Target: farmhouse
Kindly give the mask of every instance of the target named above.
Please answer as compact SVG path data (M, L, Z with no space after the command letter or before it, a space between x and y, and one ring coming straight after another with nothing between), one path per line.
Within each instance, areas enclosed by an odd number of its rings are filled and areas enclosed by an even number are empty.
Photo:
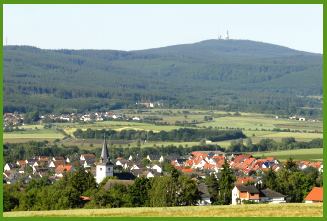
M259 190L253 185L247 185L249 186L241 185L236 185L232 191L232 203L233 205L242 204L244 200L246 201L250 201L258 203L284 203L286 202L285 197L287 197L282 194L277 192L267 188L268 189Z
M257 204L260 200L260 191L253 185L246 186L244 185L237 185L233 188L232 193L232 204L234 205L241 204L244 200L248 201L257 202Z
M313 187L313 188L306 197L305 199L305 203L322 203L323 201L323 187Z

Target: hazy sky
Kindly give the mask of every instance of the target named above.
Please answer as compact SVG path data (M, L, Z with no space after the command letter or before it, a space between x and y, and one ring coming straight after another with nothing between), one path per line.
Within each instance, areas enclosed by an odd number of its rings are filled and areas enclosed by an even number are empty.
M232 39L247 39L277 44L300 50L322 53L323 33L323 5L217 5L4 5L4 29L3 34L4 44L13 45L30 45L42 48L56 49L60 48L79 49L107 49L130 50L152 48L217 38L219 34L225 36L228 29Z

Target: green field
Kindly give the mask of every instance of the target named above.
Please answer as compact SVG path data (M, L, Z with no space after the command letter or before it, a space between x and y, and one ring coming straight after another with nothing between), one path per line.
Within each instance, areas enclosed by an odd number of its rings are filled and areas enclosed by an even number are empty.
M323 148L314 148L310 149L306 149L286 150L281 151L265 152L257 152L253 153L253 156L256 157L263 157L272 156L278 158L276 159L285 160L290 158L290 157L295 160L322 160L323 158Z
M27 141L34 140L47 140L52 141L56 139L60 139L64 138L64 134L54 129L44 129L43 126L38 125L37 128L34 124L29 126L24 126L25 131L20 131L8 132L3 134L3 138L5 142L10 142L14 143Z
M270 138L279 141L283 138L288 137L293 137L298 141L309 141L316 138L322 138L322 122L311 122L307 121L303 122L286 119L276 119L271 115L265 115L257 113L240 113L240 116L234 116L232 112L213 111L192 109L151 109L146 112L139 113L135 110L125 109L119 112L130 117L137 116L142 118L145 117L154 116L160 118L161 123L173 124L177 121L185 121L190 123L195 120L197 123L196 128L212 127L215 128L240 128L246 136L251 138L253 143L257 143L264 138ZM182 126L168 125L156 125L149 123L143 123L135 121L103 121L92 123L54 123L54 127L64 130L66 134L73 136L73 132L77 129L81 129L86 130L87 128L96 129L104 129L125 130L129 129L138 130L151 130L157 132L163 130L168 131L180 128ZM54 129L44 129L42 125L26 125L21 127L27 131L5 132L3 136L5 142L23 142L31 140L45 140L52 141L56 139L62 139L65 135ZM88 149L99 146L101 142L94 140L82 140L70 139L63 142L67 145L77 145L84 149ZM198 144L198 142L158 142L154 143L148 143L141 146L147 146L155 144L158 146L176 145L189 146ZM230 145L231 140L218 142L216 144L226 148ZM272 130L277 128L284 129L298 130L298 132L280 132ZM204 116L210 116L214 117L213 121L207 122L204 121ZM128 144L120 143L122 147L135 145L136 141ZM316 131L316 133L310 133L307 131Z
M108 217L112 216L121 217L129 217L133 216L138 217L322 217L323 213L323 208L322 204L315 204L294 203L290 204L263 204L241 205L231 206L233 205L221 206L200 206L178 207L157 207L151 208L147 207L143 208L121 208L99 209L79 209L65 210L43 211L30 211L8 212L3 213L3 217Z

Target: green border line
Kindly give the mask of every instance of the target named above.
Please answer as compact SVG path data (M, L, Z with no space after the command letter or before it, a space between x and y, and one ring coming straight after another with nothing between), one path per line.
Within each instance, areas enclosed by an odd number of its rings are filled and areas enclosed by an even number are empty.
M327 13L327 1L325 0L277 0L213 0L165 0L2 0L1 9L2 14L1 19L2 34L3 32L3 4L323 4L323 11ZM154 220L177 221L192 220L196 221L217 220L240 220L244 221L263 220L267 221L272 220L285 220L284 217L45 217L2 217L2 220L15 221L44 221L44 219L51 221L58 221L58 219L65 221L90 220L102 221L107 220L118 221L132 220L136 221L145 220ZM3 46L2 44L0 55L1 58L0 63L1 76L0 74L0 83L1 93L0 91L1 107L0 113L2 117L3 115ZM323 217L287 217L286 219L294 221L299 220L307 221L312 220L325 220L324 217L327 217L327 213L326 204L323 205ZM327 124L326 126L327 111L323 111L323 125L324 149L327 141ZM327 97L327 92L326 88L327 82L326 71L323 67L323 98ZM327 29L325 27L327 23L327 15L323 15L323 35L326 36ZM1 136L0 141L2 154L0 156L0 162L3 169L3 136ZM3 212L3 185L1 181L1 187L0 194L1 192L0 208ZM327 52L327 47L324 43L323 48L323 62L327 61L324 55ZM325 167L327 158L323 153L323 163ZM323 104L323 110L327 109L325 101ZM324 191L324 198L327 199L327 191ZM324 183L327 183L326 174L323 179ZM3 119L1 116L1 125L3 124ZM1 127L0 130L3 135L3 128ZM3 34L0 36L3 43ZM1 178L3 178L3 174L1 172Z

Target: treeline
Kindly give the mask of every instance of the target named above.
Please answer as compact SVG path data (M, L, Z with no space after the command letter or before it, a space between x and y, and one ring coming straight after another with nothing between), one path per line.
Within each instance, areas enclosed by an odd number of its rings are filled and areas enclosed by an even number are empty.
M70 157L71 160L77 159L79 158L79 154L84 153L90 153L91 151L84 150L80 149L76 146L64 146L60 147L56 145L51 144L47 141L35 142L37 141L31 141L27 143L7 143L3 145L3 150L4 162L15 162L18 160L27 159L31 159L37 156L57 156Z
M79 160L79 155L83 153L93 153L97 156L100 156L101 152L101 148L97 148L93 150L84 150L80 149L76 146L63 146L51 145L47 141L43 142L32 142L17 144L6 144L3 146L4 160L5 163L10 162L15 162L22 159L30 159L36 156L59 156L68 157L72 160ZM118 157L124 157L126 160L131 154L137 161L137 158L142 159L148 155L153 156L159 159L160 156L168 156L171 158L177 157L184 156L188 154L193 151L225 151L225 149L217 145L201 145L189 147L177 146L172 145L164 147L164 146L145 147L139 148L141 147L109 147L109 154L111 159L115 159Z
M109 179L105 179L101 184L97 185L91 172L85 172L85 168L79 168L75 172L65 174L63 178L53 184L45 177L33 180L27 184L21 182L11 185L4 185L4 211L35 210L53 210L77 208L103 208L126 207L138 207L149 206L154 207L195 205L200 198L200 195L198 190L196 181L187 176L180 174L174 167L167 175L150 179L144 178L137 178L132 185L128 186L121 184L115 184L107 190L105 186ZM80 196L86 196L90 197L91 201L83 201Z
M321 148L323 148L323 139L319 138L317 138L307 142L301 141L296 141L295 138L291 137L289 138L282 138L280 143L272 139L267 138L265 139L261 139L259 143L255 144L253 144L251 138L248 138L244 140L232 141L230 146L227 150L227 151L232 152L249 152L270 151L283 150L300 149Z
M245 138L245 136L241 130L226 130L204 129L198 129L182 128L170 131L161 131L157 133L150 131L126 130L117 131L115 130L104 130L106 129L98 130L94 130L89 128L84 131L78 128L74 133L75 138L88 139L103 139L104 135L109 139L114 140L137 140L160 141L179 141L183 142L194 141L200 141L206 139L213 141L213 142L234 139Z

